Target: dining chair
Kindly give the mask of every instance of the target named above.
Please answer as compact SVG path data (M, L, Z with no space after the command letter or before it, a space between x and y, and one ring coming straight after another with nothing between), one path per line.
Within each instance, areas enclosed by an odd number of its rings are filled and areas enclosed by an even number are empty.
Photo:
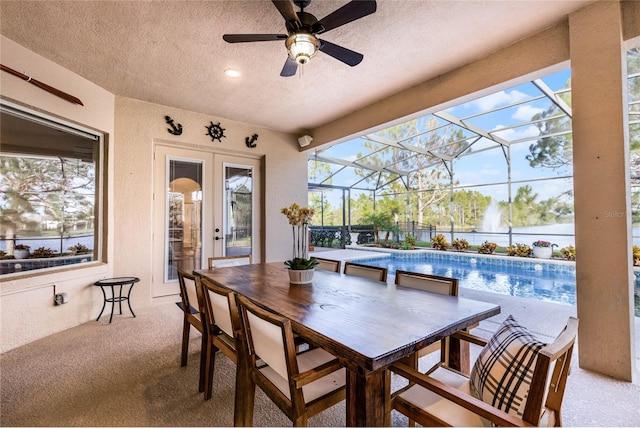
M239 336L242 330L235 292L217 285L207 278L203 277L196 280L200 282L200 289L202 293L202 304L201 311L204 315L204 323L207 340L204 353L205 357L205 385L204 396L205 400L211 399L212 393L216 354L218 350L238 366L238 350Z
M413 288L435 293L453 296L458 296L458 291L459 287L457 278L453 278L422 273L413 272L401 270L396 270L395 277L395 285ZM418 359L439 350L441 351L441 357L440 361L446 362L448 358L444 351L448 346L441 346L450 339L447 337L420 350L416 354L412 356L412 364L415 369L418 369Z
M313 256L313 258L319 262L315 268L320 270L324 270L334 272L341 272L341 266L342 262L339 260L335 260L317 257Z
M291 320L261 308L242 295L238 295L238 299L247 351L249 357L250 382L245 393L253 397L256 385L282 410L295 426L306 426L308 418L344 400L346 395L346 370L334 355L318 347L297 354Z
M492 424L500 426L562 426L561 407L571 363L571 359L578 328L578 319L570 317L564 329L551 344L542 343L510 315L488 341L466 332L456 333L455 335L476 345L483 346L469 376L464 375L443 365L438 365L424 374L404 364L395 364L389 367L392 372L409 380L409 385L391 394L387 410L393 409L407 416L410 422L414 421L424 426L486 426Z
M387 281L388 269L384 267L372 266L350 262L345 262L344 271L344 275L352 275L374 280L385 282Z
M183 311L183 327L182 338L181 367L187 366L189 342L191 325L202 334L201 346L200 367L199 392L204 392L205 380L204 371L205 367L204 360L205 356L204 352L207 339L202 320L197 288L197 276L180 269L177 270L178 276L181 300L175 304Z
M252 264L252 257L249 253L249 255L223 256L225 257L208 257L208 268L211 269L219 267L235 266L239 265Z

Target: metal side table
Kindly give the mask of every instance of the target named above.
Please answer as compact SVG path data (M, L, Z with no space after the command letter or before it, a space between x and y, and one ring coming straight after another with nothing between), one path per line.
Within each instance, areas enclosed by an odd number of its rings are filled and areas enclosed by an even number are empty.
M96 321L99 321L107 303L108 302L112 304L110 319L109 323L113 322L112 321L115 304L117 302L119 305L120 314L122 314L122 302L126 300L133 317L136 316L131 307L130 300L130 294L134 284L140 281L140 279L136 277L117 277L115 278L103 279L94 283L94 286L98 286L101 287L104 299L103 306ZM126 296L123 296L123 289L125 285L129 285L129 289ZM105 289L107 287L111 288L111 297L107 297ZM117 297L115 293L115 287L119 287L119 292Z

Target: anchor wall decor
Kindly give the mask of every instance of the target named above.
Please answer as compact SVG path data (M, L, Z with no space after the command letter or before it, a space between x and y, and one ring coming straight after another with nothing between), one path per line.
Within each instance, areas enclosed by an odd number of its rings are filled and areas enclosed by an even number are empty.
M175 135L181 135L183 131L182 125L180 124L175 124L173 119L169 116L167 116L169 115L165 116L165 120L168 125L172 127L171 128L167 128L167 130L170 134Z
M250 137L246 137L245 140L246 146L250 148L254 148L256 147L255 140L256 142L258 138L258 134L254 134Z

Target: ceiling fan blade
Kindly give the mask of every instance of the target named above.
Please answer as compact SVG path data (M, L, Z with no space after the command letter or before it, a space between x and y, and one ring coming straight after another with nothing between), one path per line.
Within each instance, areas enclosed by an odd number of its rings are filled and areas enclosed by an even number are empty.
M262 41L268 41L285 40L289 36L282 34L226 34L222 36L224 41L231 43L253 42Z
M325 17L317 22L312 27L312 33L316 34L320 34L356 20L373 13L376 11L376 0L353 0Z
M290 0L271 0L280 13L285 20L286 24L288 30L293 29L293 30L301 28L301 24L299 20L298 16L295 10L293 2Z
M320 40L321 44L319 50L352 67L359 64L363 59L363 55L359 53L343 47L324 40Z
M282 70L280 74L280 76L284 77L288 77L293 76L296 74L298 65L297 62L289 57L287 57L287 59Z

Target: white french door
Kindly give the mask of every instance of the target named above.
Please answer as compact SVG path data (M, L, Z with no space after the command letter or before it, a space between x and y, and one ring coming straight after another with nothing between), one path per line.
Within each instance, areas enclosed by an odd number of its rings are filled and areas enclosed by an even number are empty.
M206 268L208 257L245 254L251 254L254 261L260 261L261 211L260 182L261 160L198 151L161 145L156 145L154 149L154 178L153 297L160 297L179 293L177 270L191 271Z

